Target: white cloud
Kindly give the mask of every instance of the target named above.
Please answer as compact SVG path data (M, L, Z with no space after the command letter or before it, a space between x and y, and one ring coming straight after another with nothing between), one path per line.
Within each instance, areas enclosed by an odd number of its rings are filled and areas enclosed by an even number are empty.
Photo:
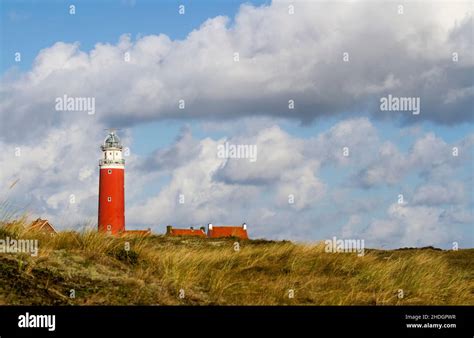
M296 214L307 209L314 209L325 196L328 186L317 176L321 165L332 166L346 166L365 163L370 155L366 150L376 146L377 134L375 129L366 117L342 121L316 137L303 139L290 135L275 125L261 129L254 134L249 134L241 130L234 137L216 140L208 138L201 140L194 139L188 130L184 130L179 138L168 148L157 151L144 163L152 163L146 166L146 171L164 170L171 172L171 181L157 195L142 203L131 205L127 216L132 223L156 224L159 219L161 223L171 222L185 224L205 224L217 219L236 219L255 212L262 204L267 211L274 208L292 215L297 220ZM254 145L258 148L257 161L252 162L247 159L233 159L217 158L218 146L224 143ZM348 158L342 155L342 145L349 146L354 153ZM263 223L268 222L259 214L253 221ZM179 194L184 195L184 204L179 203ZM266 228L265 232L268 236L274 231ZM266 218L271 217L265 212Z
M407 173L408 165L407 161L404 156L392 142L384 142L378 150L378 155L372 158L372 163L361 171L355 179L361 186L368 187L377 186L381 184L393 184L397 182Z
M465 237L462 229L454 227L449 221L459 210L437 208L425 206L393 204L387 209L387 219L375 219L367 230L363 235L372 243L383 243L390 247L398 247L405 246L409 247L430 246L450 246L453 240L462 242L467 245L471 239Z
M230 159L224 162L222 166L216 173L216 178L229 183L238 183L263 184L281 179L283 175L291 175L292 170L301 168L304 164L304 143L300 140L291 137L277 126L273 126L262 130L254 137L249 137L233 138L230 143L240 145L255 145L257 150L257 160L253 162L249 160L238 160ZM319 165L317 161L313 161L309 164L315 171Z
M400 246L443 243L459 234L458 226L468 224L472 219L469 209L469 195L460 180L432 174L451 159L451 146L432 134L421 134L407 152L380 140L379 133L367 118L356 118L342 121L313 137L303 138L291 135L275 124L253 128L251 123L225 138L215 139L210 138L196 139L189 128L184 128L175 142L146 156L139 156L133 152L127 159L126 188L127 225L130 229L149 225L156 232L163 232L166 224L185 226L213 223L239 224L245 221L251 226L252 235L257 237L317 240L329 233L368 239L374 243ZM59 229L96 222L98 183L97 160L100 156L97 141L102 139L103 131L100 126L78 125L67 129L55 129L34 145L22 144L15 145L3 144L0 159L1 198L16 204L22 204L35 215L49 218ZM349 189L346 181L337 186L321 177L322 168L345 170L349 179L357 172L370 172L375 164L379 174L371 182L373 190L384 186L387 181L404 182L404 176L419 172L423 182L414 192L405 194L409 205L389 207L387 215L374 218L373 212L387 203L376 196L353 197L365 192L353 186ZM234 144L255 144L258 148L257 162L253 163L245 159L226 159L217 157L217 146L227 141ZM455 165L449 164L450 172L465 168L474 138L470 136L458 142L460 152ZM342 146L350 147L350 157L342 156ZM131 135L123 134L124 145L131 145ZM14 157L17 145L21 150L21 157ZM289 203L289 195L294 195L294 204ZM180 194L184 195L184 204L179 203ZM18 179L17 184L10 190L10 185ZM397 173L399 163L402 175ZM69 203L73 194L75 203Z
M449 181L442 184L438 183L434 184L419 186L414 193L413 199L413 203L424 205L432 205L455 204L463 203L466 199L466 194L463 183L458 181Z
M43 125L32 132L32 137L54 126L86 118L82 114L59 115L53 109L54 98L61 95L96 97L97 121L121 125L171 117L214 118L268 115L299 119L305 123L316 117L340 113L350 114L355 110L365 110L380 114L378 106L373 104L382 95L421 96L422 112L419 117L442 123L453 123L472 120L472 82L473 66L472 35L467 27L472 26L472 16L469 12L469 2L429 6L423 3L407 4L403 15L398 15L396 5L362 2L329 4L325 3L297 2L294 15L288 15L288 4L277 1L267 6L242 5L233 22L229 18L220 16L208 20L182 40L172 40L164 34L144 36L134 40L127 34L122 35L117 44L99 43L90 51L81 51L79 43L59 42L42 50L37 56L31 71L3 79L0 91L2 99L0 106L1 138L12 141L15 137L13 131L22 126ZM451 61L451 50L461 55L457 63ZM186 100L186 110L177 109L179 99ZM295 110L288 110L288 99L295 99ZM343 52L349 53L350 62L342 62ZM430 80L421 74L439 74ZM239 53L240 62L234 62L234 53ZM444 88L452 88L447 95ZM403 119L414 119L404 114ZM125 61L128 52L131 60Z
M319 160L323 164L331 164L336 163L342 165L352 164L363 165L367 164L372 158L373 154L376 150L380 141L378 136L378 132L369 119L365 118L356 118L341 120L333 126L327 131L323 132L309 140L307 148L308 155ZM345 151L347 151L347 156L345 156Z
M407 153L402 153L393 142L385 142L380 146L377 156L373 157L370 164L360 170L354 179L357 185L368 188L382 184L393 185L401 181L409 175L415 173L421 176L428 176L432 179L438 181L445 179L451 179L456 169L472 160L470 157L474 144L473 139L473 135L469 135L458 144L448 144L441 138L430 132L417 139ZM453 149L455 146L458 150L458 155L453 157Z

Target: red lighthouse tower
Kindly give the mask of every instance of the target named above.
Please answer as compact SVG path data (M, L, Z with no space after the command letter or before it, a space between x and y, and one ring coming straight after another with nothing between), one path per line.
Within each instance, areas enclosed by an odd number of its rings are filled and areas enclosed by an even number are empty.
M122 155L122 145L118 137L112 129L101 147L103 153L103 157L99 162L100 173L99 190L98 221L98 230L109 234L116 235L123 233L125 231L124 186L124 177L125 161Z

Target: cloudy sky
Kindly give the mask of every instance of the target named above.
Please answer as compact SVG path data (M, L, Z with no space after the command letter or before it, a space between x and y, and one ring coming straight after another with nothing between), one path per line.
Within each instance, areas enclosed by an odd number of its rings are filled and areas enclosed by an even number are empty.
M1 1L0 172L0 201L12 211L50 219L59 230L97 224L98 162L106 128L118 128L124 145L130 150L126 160L126 220L128 229L150 227L156 232L164 232L166 225L187 226L248 223L251 237L313 241L336 237L366 240L366 246L385 248L432 245L449 249L455 241L462 247L473 247L474 61L472 3L460 1L403 3L364 1L253 1L242 4L236 1L160 1L75 1L73 14L69 3L58 1ZM56 98L65 96L95 98L95 113L55 110ZM257 145L257 160L218 157L218 147L226 143L237 145ZM420 114L401 109L381 110L380 99L390 97L420 99Z

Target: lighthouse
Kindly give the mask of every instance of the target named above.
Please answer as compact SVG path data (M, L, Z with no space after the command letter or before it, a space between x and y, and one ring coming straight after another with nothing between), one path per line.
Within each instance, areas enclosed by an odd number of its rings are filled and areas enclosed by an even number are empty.
M119 235L125 232L125 216L124 179L125 163L122 152L123 148L119 138L116 134L114 130L111 130L105 140L101 148L103 154L102 158L99 162L100 173L99 180L98 222L98 228L99 232L105 232L112 235Z

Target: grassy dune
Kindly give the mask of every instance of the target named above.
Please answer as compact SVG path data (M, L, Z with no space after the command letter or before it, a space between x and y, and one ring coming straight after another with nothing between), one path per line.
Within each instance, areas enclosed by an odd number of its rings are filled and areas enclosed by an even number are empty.
M474 304L474 249L451 251L424 249L397 250L393 251L367 250L363 258L351 253L324 253L324 244L304 245L287 242L255 241L240 241L240 251L234 251L234 240L214 240L171 238L156 235L145 238L111 238L93 231L81 233L62 232L52 237L26 230L20 222L9 226L0 226L0 239L17 238L38 239L40 249L37 258L27 254L0 253L0 304L67 305L115 304L208 305L213 304L234 305L356 305ZM72 289L76 298L70 298ZM127 241L131 248L126 251ZM290 298L291 289L295 297Z

